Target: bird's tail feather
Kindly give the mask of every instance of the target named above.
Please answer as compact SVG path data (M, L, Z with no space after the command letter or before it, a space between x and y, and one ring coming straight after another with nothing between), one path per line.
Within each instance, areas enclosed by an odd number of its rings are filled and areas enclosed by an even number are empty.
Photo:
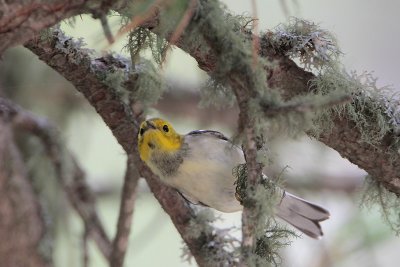
M278 207L277 216L284 220L305 234L313 238L319 239L323 234L319 222L328 219L330 216L329 212L323 208L317 205L295 196L289 193L284 192L281 202Z

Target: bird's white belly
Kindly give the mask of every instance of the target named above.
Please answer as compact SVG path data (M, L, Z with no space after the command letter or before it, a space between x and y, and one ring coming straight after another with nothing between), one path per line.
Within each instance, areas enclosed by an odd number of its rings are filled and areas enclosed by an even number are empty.
M235 184L236 178L232 175L232 170L236 165L232 164L232 162L227 162L223 160L213 160L206 158L191 157L187 160L185 160L179 168L177 173L171 180L171 185L175 187L190 199L196 201L200 202L217 210L224 212L233 212L241 210L242 207L235 197L236 188Z

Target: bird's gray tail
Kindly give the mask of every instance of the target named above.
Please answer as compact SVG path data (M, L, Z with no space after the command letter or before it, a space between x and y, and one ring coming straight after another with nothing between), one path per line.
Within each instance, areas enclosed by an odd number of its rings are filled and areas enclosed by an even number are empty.
M318 239L322 237L323 233L320 226L319 222L328 219L330 216L329 212L323 208L317 205L295 196L289 193L284 192L281 202L278 207L277 212L277 216L284 220L305 234L313 238Z

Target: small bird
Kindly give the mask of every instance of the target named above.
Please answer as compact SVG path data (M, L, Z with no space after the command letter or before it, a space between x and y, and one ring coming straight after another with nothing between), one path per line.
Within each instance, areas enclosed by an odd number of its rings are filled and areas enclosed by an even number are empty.
M231 171L238 165L245 163L244 155L242 149L231 142L220 132L209 130L196 130L184 135L179 135L167 121L157 118L142 121L138 136L138 147L141 158L155 174L157 174L164 183L174 188L188 201L194 204L199 204L213 208L219 211L228 213L242 210L242 206L235 196L236 191L235 178ZM323 234L319 222L328 219L330 215L328 211L317 205L302 199L282 190L282 198L276 209L276 215L310 237L319 239Z

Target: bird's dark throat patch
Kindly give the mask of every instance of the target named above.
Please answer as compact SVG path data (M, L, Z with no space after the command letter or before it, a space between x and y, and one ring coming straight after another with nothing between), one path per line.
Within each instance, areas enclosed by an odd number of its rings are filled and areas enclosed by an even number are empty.
M154 151L152 154L151 159L152 162L158 169L164 177L168 177L172 176L176 174L180 166L183 162L185 157L187 156L189 152L187 144L184 144L181 149L180 149L175 152L162 152L162 153Z

